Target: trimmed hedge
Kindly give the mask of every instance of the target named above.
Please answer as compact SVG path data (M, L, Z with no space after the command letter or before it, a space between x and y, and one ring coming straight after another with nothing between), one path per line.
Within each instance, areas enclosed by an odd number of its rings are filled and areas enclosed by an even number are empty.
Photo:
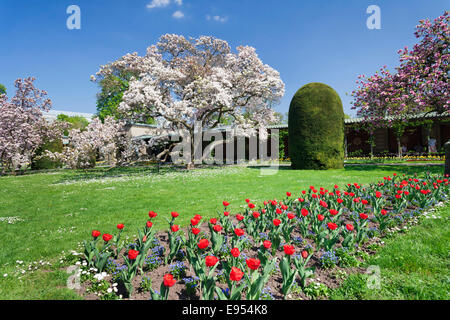
M336 91L329 86L321 83L310 83L300 88L291 100L289 111L288 127L289 133L289 153L291 160L291 165L293 169L328 169L343 168L344 154L344 115L342 103L340 98Z

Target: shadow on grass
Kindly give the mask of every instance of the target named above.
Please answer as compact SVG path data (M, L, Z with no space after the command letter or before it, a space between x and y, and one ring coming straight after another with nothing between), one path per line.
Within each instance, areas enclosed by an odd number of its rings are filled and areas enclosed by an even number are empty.
M105 178L113 178L129 176L143 176L152 175L165 174L173 172L178 172L186 170L186 167L168 166L160 166L158 169L158 165L150 165L148 166L141 166L119 167L99 167L88 169L82 170L78 170L64 171L62 176L58 183L81 181L90 180L97 180Z
M163 175L176 172L185 172L189 171L185 165L166 164L158 166L156 163L151 165L141 166L115 167L99 167L82 170L72 170L64 171L62 177L56 183L60 183L93 180L98 180L106 178L111 178L140 176ZM217 168L217 169L225 167L222 165L197 165L194 170L211 169Z

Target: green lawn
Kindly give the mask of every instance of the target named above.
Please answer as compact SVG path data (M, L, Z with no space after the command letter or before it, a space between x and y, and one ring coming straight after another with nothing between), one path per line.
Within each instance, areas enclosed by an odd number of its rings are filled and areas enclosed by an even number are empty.
M421 223L404 234L398 234L392 238L385 240L385 246L367 260L365 267L377 265L380 269L381 280L379 289L369 289L367 285L368 275L362 274L351 275L339 289L334 291L330 298L335 299L395 299L448 300L450 289L449 254L450 228L448 222L450 215L450 203L444 207L438 209L427 219L423 219Z
M171 211L177 211L181 214L177 221L182 225L187 225L191 217L197 213L205 217L216 216L223 200L231 202L229 209L234 213L242 210L244 199L249 198L256 203L267 199L284 198L287 190L295 195L310 186L330 188L335 184L342 185L355 182L363 184L376 181L387 175L428 171L435 173L444 171L442 166L351 166L341 170L319 171L294 171L285 166L276 171L268 169L236 167L196 169L192 171L165 169L158 173L152 168L112 169L95 169L87 171L59 171L18 176L0 177L0 217L15 217L19 219L10 224L0 219L0 299L59 299L78 298L73 292L65 288L67 276L64 272L37 271L33 273L26 270L19 280L14 273L18 270L16 260L24 261L22 265L42 260L51 262L53 266L39 269L59 270L58 262L62 251L76 249L79 242L89 237L91 229L95 228L103 232L114 232L117 222L126 224L125 235L133 236L137 227L144 225L149 209L159 213L154 226L159 229L168 228L164 218L169 216ZM428 253L415 250L412 254L421 255L427 264ZM436 270L431 270L422 281L433 279ZM439 247L426 243L424 247L443 251ZM446 229L445 240L448 240L448 229ZM429 228L444 226L438 224ZM386 260L387 265L392 263Z

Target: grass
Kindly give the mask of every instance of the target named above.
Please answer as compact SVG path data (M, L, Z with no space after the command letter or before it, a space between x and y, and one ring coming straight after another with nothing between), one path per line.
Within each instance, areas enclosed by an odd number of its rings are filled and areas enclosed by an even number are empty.
M0 254L0 299L59 299L80 298L64 286L68 275L58 269L58 261L62 251L76 249L78 243L89 237L92 229L113 233L117 223L125 223L124 235L132 237L136 234L136 229L144 224L151 209L160 215L154 220L156 229L167 229L167 224L163 217L169 217L171 211L179 212L178 224L186 226L195 213L207 217L216 216L224 199L231 203L229 209L234 213L242 211L245 198L249 198L256 203L269 199L285 197L285 191L291 191L295 195L312 185L331 189L334 184L341 185L356 182L362 184L373 182L394 172L411 174L428 170L434 173L442 173L442 166L417 167L411 166L362 166L354 165L341 170L317 171L294 171L282 166L279 170L237 167L215 168L204 168L191 171L163 168L158 174L153 167L143 168L113 169L100 168L86 171L56 171L18 176L0 177L0 217L14 217L21 219L11 224L0 220L0 243L2 247ZM52 262L53 266L33 273L26 271L19 280L11 275L18 270L16 260L23 260L23 265L40 260Z
M423 219L420 225L415 226L408 232L404 234L399 234L385 241L385 246L366 261L365 267L378 266L380 271L380 287L371 289L367 285L369 275L363 274L350 275L343 285L331 294L331 299L368 299L372 300L391 299L448 300L450 287L449 254L448 244L450 240L450 228L448 222L450 215L450 204L449 204L433 213L437 218Z

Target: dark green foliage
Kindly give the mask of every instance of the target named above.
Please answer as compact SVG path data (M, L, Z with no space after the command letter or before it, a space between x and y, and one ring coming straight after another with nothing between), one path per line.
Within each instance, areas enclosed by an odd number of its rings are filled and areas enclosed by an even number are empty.
M6 94L6 89L4 85L0 84L0 95Z
M344 150L344 114L341 100L338 94L330 86L320 83L311 83L304 86L297 91L292 100L290 105L288 121L289 133L289 153L293 169L330 169L343 168Z
M58 168L62 166L61 162L53 160L47 157L43 157L38 159L35 158L41 155L47 150L54 152L62 152L63 148L63 144L62 140L56 140L48 141L39 147L36 152L31 164L31 169L34 170L51 169Z
M444 146L445 152L445 172L443 173L450 175L450 140L446 142Z
M130 78L137 77L137 74L120 72L118 75L113 74L103 78L99 83L101 90L97 95L97 115L102 122L103 122L106 117L110 116L116 119L122 119L123 117L118 108L122 100L124 92L128 90ZM147 117L138 122L149 124L155 124L156 122L153 118Z
M128 81L131 76L126 76L123 78L116 76L112 75L101 80L100 82L101 91L97 97L97 113L102 122L107 116L111 116L119 120L120 116L118 111L118 107L122 100L123 93L128 89Z

